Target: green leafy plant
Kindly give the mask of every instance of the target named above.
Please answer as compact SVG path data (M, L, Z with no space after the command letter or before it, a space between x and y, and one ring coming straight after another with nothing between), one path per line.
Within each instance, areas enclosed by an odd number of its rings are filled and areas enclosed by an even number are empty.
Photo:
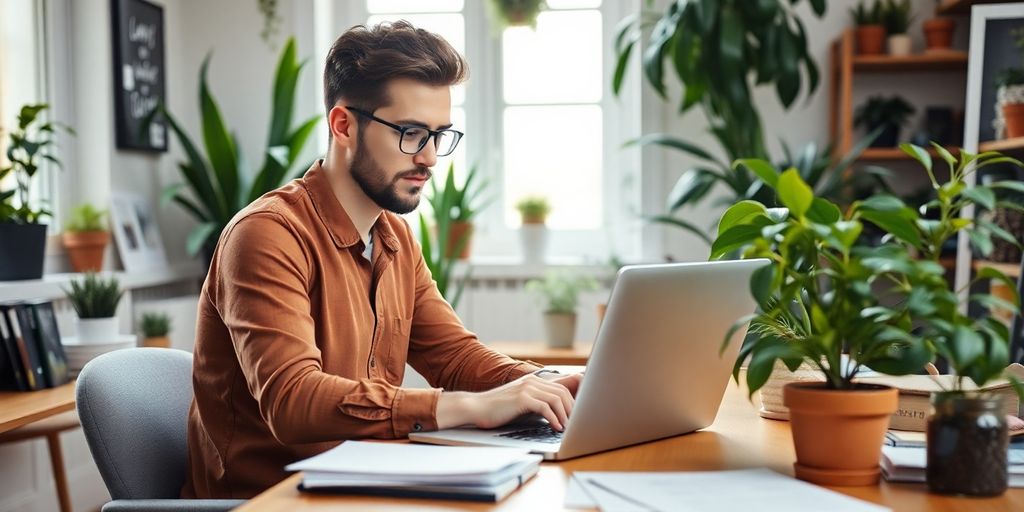
M567 272L548 271L543 279L533 279L528 281L525 286L527 291L531 292L544 301L546 313L557 313L568 314L575 313L578 303L578 297L580 292L597 289L597 282L592 277L575 275Z
M523 223L543 224L551 210L550 204L546 197L540 196L527 196L520 199L515 206L521 216Z
M99 318L115 317L117 306L123 295L116 278L102 279L95 273L90 272L85 274L80 280L71 280L71 290L63 289L80 319Z
M431 230L426 216L420 212L420 238L422 254L442 296L455 308L460 300L465 284L469 277L469 268L454 290L450 287L452 275L459 255L469 241L470 232L466 232L457 239L449 243L453 224L457 222L470 222L484 208L490 203L490 199L483 199L481 194L485 191L488 185L486 181L475 179L479 168L475 166L471 168L461 188L455 182L454 162L449 166L444 188L439 190L435 182L431 180L431 191L427 198L432 213L435 230Z
M544 0L489 0L492 14L497 28L503 28L509 26L528 26L535 27L537 18L540 12L545 8L545 4Z
M142 315L140 326L143 336L147 338L162 337L167 336L171 329L171 318L167 313L150 312Z
M895 95L890 98L886 98L882 96L871 96L867 102L860 106L855 113L854 124L858 127L863 126L870 130L887 126L901 126L905 124L910 116L915 112L915 108L900 96Z
M1007 337L985 319L975 321L959 314L956 292L949 289L944 269L938 262L944 242L964 230L978 248L993 236L1007 236L988 222L959 218L960 211L969 204L989 208L997 206L991 187L1024 187L1013 181L986 187L967 187L963 177L981 167L1015 161L993 152L974 156L961 151L961 162L940 146L933 145L953 169L950 181L940 184L935 178L926 149L904 144L902 149L923 163L936 195L919 212L892 195L880 194L852 204L844 213L832 202L817 196L794 168L780 173L764 160L735 162L750 167L764 184L776 190L783 208L771 208L754 201L741 201L724 213L710 256L715 260L739 249L743 258L768 258L771 264L754 272L750 287L760 311L737 322L736 328L751 322L733 372L737 379L741 363L750 357L746 383L752 394L766 382L778 360L794 371L803 361L821 370L830 389L853 389L853 377L863 365L892 376L916 372L937 353L941 355L957 350L955 338L944 339L936 329L968 325L982 332L994 361L1001 357L1005 368ZM867 222L886 232L882 246L866 246L860 238ZM970 300L985 304L999 301L986 294L977 294ZM1006 279L993 270L985 270L977 277ZM841 362L843 353L849 354L850 363L845 369ZM973 353L975 362L986 349ZM937 218L926 217L935 209Z
M108 226L105 219L108 212L105 210L101 210L88 203L83 203L74 208L71 212L70 217L65 224L65 231L70 232L85 232L108 231Z
M912 12L912 6L910 0L885 0L882 15L882 20L889 35L906 34L913 19Z
M868 2L864 1L859 2L856 6L849 9L850 16L855 25L859 26L876 25L880 25L884 24L886 11L884 6L881 0L874 0L869 7Z
M251 171L236 139L228 130L218 105L208 88L207 73L210 57L206 57L200 71L199 101L205 157L173 116L163 107L156 109L166 117L172 130L183 147L188 160L178 164L185 182L169 186L162 192L162 205L173 200L199 221L199 225L189 234L186 245L188 253L193 255L202 250L211 255L222 230L235 214L255 199L305 172L306 167L294 167L321 116L317 115L304 120L294 128L292 122L297 84L300 73L306 61L297 61L295 40L290 38L283 49L277 66L272 94L272 112L262 166L255 174Z
M43 217L53 215L50 211L44 208L34 209L29 206L29 193L32 180L39 170L43 160L51 162L59 168L63 166L54 152L56 130L61 129L71 134L75 132L69 127L53 122L35 123L40 120L40 114L50 107L46 104L28 104L21 108L18 116L16 129L9 131L6 155L9 165L0 169L0 184L10 175L14 175L16 187L7 191L0 190L0 222L10 222L22 224L37 224Z

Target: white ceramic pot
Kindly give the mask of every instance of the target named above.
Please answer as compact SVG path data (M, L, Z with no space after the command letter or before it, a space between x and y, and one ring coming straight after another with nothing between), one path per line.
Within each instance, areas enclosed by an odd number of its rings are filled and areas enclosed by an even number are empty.
M76 319L76 323L78 338L81 344L96 344L111 343L117 341L118 337L118 327L119 323L117 317L107 317L109 318Z
M553 348L571 348L574 340L576 327L576 319L577 317L575 313L545 313L545 327L548 347Z
M910 36L906 34L896 34L888 37L888 48L890 56L907 56L912 54L912 40Z
M545 259L548 239L548 230L544 224L523 224L519 230L521 243L523 252L523 259L524 263L543 263Z

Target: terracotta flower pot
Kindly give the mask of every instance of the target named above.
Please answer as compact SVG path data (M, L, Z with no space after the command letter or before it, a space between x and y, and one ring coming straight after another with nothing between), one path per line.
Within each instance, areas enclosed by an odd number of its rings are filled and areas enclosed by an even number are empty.
M857 27L856 32L857 45L858 53L862 55L879 55L884 53L886 44L887 36L885 27L881 25L864 25Z
M1024 104L1020 103L1010 103L1002 106L1003 115L1006 131L1006 138L1011 138L1024 137Z
M898 393L896 389L883 386L863 385L853 390L830 390L821 383L791 383L784 388L784 405L789 408L793 437L797 460L794 466L796 477L819 485L852 486L873 485L878 482L880 474L879 463L882 443L891 416L897 409Z
M473 223L458 221L451 224L449 231L447 245L446 256L451 257L456 251L460 240L465 236L465 242L458 254L458 260L469 260L473 230Z
M952 43L953 33L956 27L954 19L938 17L930 19L924 22L922 26L925 37L927 51L941 51L951 49Z
M102 269L105 249L110 240L110 233L106 231L89 231L85 232L65 232L62 236L63 243L66 249L74 272L100 271Z
M170 348L170 338L167 336L160 336L158 337L147 337L143 339L142 344L143 347L164 348Z

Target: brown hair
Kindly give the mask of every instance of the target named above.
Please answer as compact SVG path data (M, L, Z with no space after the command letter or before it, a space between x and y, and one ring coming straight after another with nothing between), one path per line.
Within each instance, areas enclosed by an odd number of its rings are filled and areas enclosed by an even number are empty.
M342 97L355 106L372 111L390 103L387 93L387 82L396 78L408 78L433 86L456 85L468 77L468 67L462 56L443 38L426 30L416 28L406 20L390 23L382 23L370 28L359 24L345 32L334 42L327 56L324 74L324 102L328 113Z

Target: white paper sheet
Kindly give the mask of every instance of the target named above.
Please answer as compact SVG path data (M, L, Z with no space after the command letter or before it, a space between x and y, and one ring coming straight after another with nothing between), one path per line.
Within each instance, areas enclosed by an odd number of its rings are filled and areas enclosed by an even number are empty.
M890 509L860 500L765 469L701 472L577 472L573 476L578 478L587 492L596 487L611 491L631 505L641 503L651 510L666 511L683 509L696 512L726 512L740 510L756 510L760 512L818 512L825 510L832 512L882 512ZM590 494L594 502L603 511L620 510L621 503L604 502L601 495ZM642 507L632 510L646 510Z
M627 512L650 512L652 509L640 505L632 501L627 500L615 493L589 483L583 483L574 476L570 477L566 492L564 507L571 509L584 509L597 507L604 511Z

